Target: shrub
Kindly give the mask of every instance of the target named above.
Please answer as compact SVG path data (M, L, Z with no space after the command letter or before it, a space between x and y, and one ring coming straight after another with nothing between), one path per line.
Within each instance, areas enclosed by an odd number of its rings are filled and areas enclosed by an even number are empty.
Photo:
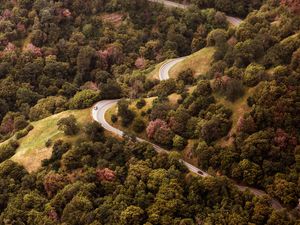
M146 103L145 99L139 99L136 104L136 107L139 109L143 108L146 104Z
M140 133L144 131L146 126L144 121L143 120L139 118L135 118L132 125L133 127L133 129L136 133Z
M29 132L27 129L23 129L25 130L18 131L15 136L17 140L22 138L26 136Z
M148 114L144 111L142 111L141 114L142 117L146 116Z
M176 90L176 81L173 79L167 79L169 80L164 80L159 83L155 88L154 92L156 93L154 94L162 97L167 96L175 92Z
M262 66L258 64L250 64L246 69L244 74L243 77L243 83L248 86L251 87L256 86L263 78L265 72L265 68Z
M172 130L168 127L161 127L157 129L154 136L154 139L156 143L169 147L171 147L173 143L174 134Z
M57 113L64 111L67 109L66 105L67 99L61 96L54 97L52 96L46 98L40 99L36 105L30 109L29 117L31 121L36 121L45 118L54 114Z
M18 116L14 118L14 124L15 130L21 130L25 128L28 124L28 123L23 115L22 116Z
M17 141L10 141L8 144L4 145L3 144L0 148L0 163L10 158L15 154L16 150L17 149L19 145Z
M135 116L134 112L133 111L129 109L129 102L125 100L120 100L118 103L118 114L121 118L121 121L123 126L127 126L130 125L133 120Z
M45 142L45 147L48 148L52 146L52 141L53 140L49 139Z
M173 139L173 145L176 149L180 150L184 149L185 145L186 147L187 142L184 138L178 135L175 135Z
M60 119L57 123L58 129L64 132L66 136L67 135L74 135L78 133L79 131L79 129L76 118L75 119L74 115L69 115L71 116Z
M115 123L118 121L118 117L114 114L112 115L111 116L111 120L114 124Z
M195 80L193 76L193 71L191 69L187 69L187 70L181 72L178 76L177 81L183 80L181 81L183 81L185 85L189 85L193 84L193 83Z
M99 100L99 93L95 91L89 90L82 90L84 91L77 92L74 97L70 100L69 105L71 109L81 109L85 108L90 107L97 101Z
M98 122L94 121L87 124L84 129L86 134L90 137L92 141L100 141L104 140L104 136L103 134L104 130L103 128Z
M29 124L26 128L26 129L28 132L34 129L34 126L31 124Z

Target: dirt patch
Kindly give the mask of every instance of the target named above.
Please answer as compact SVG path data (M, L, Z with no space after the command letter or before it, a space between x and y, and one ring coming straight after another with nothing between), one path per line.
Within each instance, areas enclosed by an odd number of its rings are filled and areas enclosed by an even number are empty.
M42 161L42 160L47 159L51 157L52 152L51 148L42 148L44 149L34 150L30 152L32 153L24 155L20 154L16 154L12 159L16 162L22 164L29 173L32 172L36 171L41 167Z

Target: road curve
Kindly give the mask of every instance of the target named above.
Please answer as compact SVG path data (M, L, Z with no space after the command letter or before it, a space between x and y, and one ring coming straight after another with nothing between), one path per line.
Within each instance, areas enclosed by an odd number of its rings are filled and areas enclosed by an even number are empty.
M116 105L119 100L120 99L116 99L112 100L104 100L99 102L95 104L92 110L92 116L94 120L101 124L104 129L118 135L122 137L124 133L124 132L112 126L107 122L105 118L105 114L109 109L115 105ZM183 160L180 160L190 171L198 174L203 177L210 176L210 175L196 167L187 162ZM152 145L154 148L158 153L162 153L163 152L168 154L169 152L161 147L143 139L139 138L136 139L141 142L146 142Z
M188 7L188 5L186 5L170 1L166 0L147 0L151 2L163 4L165 7L176 8L187 9Z
M174 8L186 9L191 5L186 4L182 4L166 0L147 0L151 2L163 4L165 7ZM228 22L234 26L237 26L243 21L239 18L230 16L226 16Z
M105 119L105 115L107 111L115 105L116 105L119 99L112 100L104 100L99 102L95 104L92 110L92 115L93 119L102 125L104 129L122 137L124 132L110 125ZM159 72L159 77L160 81L169 79L169 73L170 69L178 63L184 60L187 57L178 58L169 60L160 67ZM212 176L200 169L181 159L180 158L180 162L184 164L190 171L202 177ZM244 191L248 189L250 192L256 196L260 196L267 195L265 192L257 189L248 187L243 185L236 184L236 186L240 191ZM164 0L150 0L148 1L161 3L168 7L175 7L185 9L189 6ZM152 145L159 154L163 152L168 154L169 152L161 147L141 138L136 139L141 142L146 142ZM228 21L234 26L238 26L243 20L234 17L226 16ZM271 204L274 209L279 210L283 209L282 205L275 199L271 199Z
M169 60L160 67L159 72L159 78L162 82L162 80L166 80L169 79L169 73L170 69L178 63L184 60L187 57L180 57L182 58L178 58Z
M242 22L242 20L241 19L236 17L226 16L228 22L232 24L234 26L239 26Z
M113 100L103 100L95 104L92 110L92 115L93 119L102 125L104 129L122 137L124 132L112 126L106 121L105 116L106 112L115 105L116 105L119 99L115 99ZM185 59L185 57L181 57L183 58L172 59L168 61L162 65L159 71L159 76L160 80L165 80L169 79L169 72L172 67L178 63ZM206 172L200 169L181 159L180 158L180 162L184 164L190 171L202 177L206 177L211 176ZM236 184L237 188L241 191L244 191L248 189L253 194L257 196L268 195L263 191L245 186ZM163 152L168 154L169 152L161 147L141 138L136 139L141 142L146 142L152 145L159 154ZM279 202L275 199L271 199L271 204L274 209L279 210L283 208Z

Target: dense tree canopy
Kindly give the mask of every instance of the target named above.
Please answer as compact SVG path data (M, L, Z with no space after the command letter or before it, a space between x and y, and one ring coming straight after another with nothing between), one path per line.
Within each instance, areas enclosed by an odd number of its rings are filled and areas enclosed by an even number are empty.
M296 1L258 0L176 0L181 3L194 5L185 10L170 8L144 0L76 0L72 1L20 0L2 0L0 6L0 142L11 139L0 146L0 225L15 224L60 224L64 225L137 224L187 225L198 224L297 224L297 210L277 211L272 208L270 197L278 200L283 206L293 209L298 205L300 178L300 103L300 21ZM88 108L100 99L119 99L116 113L111 116L111 121L117 126L125 126L127 132L121 140L105 135L103 127L94 121L80 126L73 115L61 119L55 124L63 138L52 142L50 136L44 147L52 151L51 156L43 161L40 170L29 173L21 165L9 159L16 153L22 140L33 128L30 123L64 111ZM156 65L168 59L188 55L208 46L215 50L208 73L198 74L192 69L186 69L171 79L160 82L151 76L157 69ZM188 158L189 162L217 176L203 178L189 172L180 161L181 157ZM239 192L233 181L265 190L270 196L256 197L248 191ZM156 152L151 144L136 142L136 134L169 150L169 154ZM246 19L238 26L229 26L226 15L238 16ZM193 62L198 66L203 62Z

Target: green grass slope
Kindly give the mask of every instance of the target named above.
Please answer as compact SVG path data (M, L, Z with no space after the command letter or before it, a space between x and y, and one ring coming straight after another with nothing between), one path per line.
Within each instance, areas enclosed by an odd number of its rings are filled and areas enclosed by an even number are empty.
M208 72L210 68L211 64L213 60L213 55L215 52L215 48L213 47L208 47L200 50L188 56L187 58L180 62L170 69L170 78L175 78L182 72L188 69L192 69L195 73L195 77L197 77Z
M78 123L81 127L88 122L92 121L90 109L86 109L82 110L71 110L62 112L32 123L34 129L29 132L28 135L18 140L20 145L16 153L12 158L12 160L21 164L26 168L29 172L36 171L41 165L42 160L51 157L52 147L48 148L44 145L50 138L53 142L59 139L74 141L83 135L82 131L77 135L68 137L63 134L63 132L58 130L56 125L59 120L70 115L74 115ZM2 142L0 146L6 143L7 142ZM6 140L8 141L12 139Z

